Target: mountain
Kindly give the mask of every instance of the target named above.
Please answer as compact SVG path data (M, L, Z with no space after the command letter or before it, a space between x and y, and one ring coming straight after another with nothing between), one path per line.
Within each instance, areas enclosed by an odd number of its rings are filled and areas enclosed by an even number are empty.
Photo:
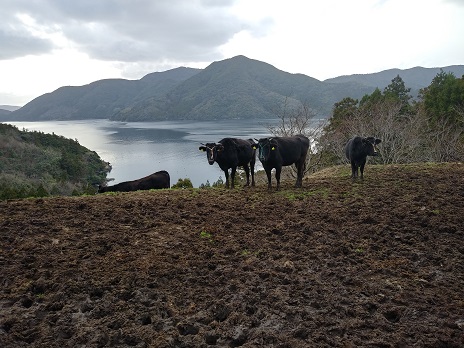
M62 87L50 93L45 94L36 98L21 108L11 113L8 119L37 121L48 120L98 119L106 119L123 109L146 98L163 96L175 86L194 74L198 73L199 69L186 68L182 67L164 72L151 73L139 80L111 79L100 80L83 86L70 86Z
M88 85L75 87L62 87L51 93L38 97L23 107L6 115L0 115L0 120L62 120L103 118L120 121L143 121L185 119L200 120L252 118L275 118L277 110L286 103L290 105L308 104L316 113L323 117L330 115L333 105L347 96L357 99L372 92L378 87L382 90L399 74L404 81L407 88L411 88L411 93L414 97L420 88L427 87L442 68L445 72L452 72L458 77L464 74L464 66L460 65L441 68L424 68L418 67L404 70L392 69L372 74L342 76L323 81L301 74L292 74L280 70L269 64L242 56L238 56L225 60L214 62L204 69L178 68L166 71L149 74L139 80L110 79L96 81Z
M144 113L144 107L150 108L152 119L218 119L223 118L232 119L256 117L254 118L273 117L272 109L282 102L286 95L296 99L300 95L292 95L293 90L300 94L304 90L320 88L321 81L302 75L297 76L281 71L266 63L252 60L242 56L213 63L205 69L172 89L161 102L149 104L139 105L133 109L128 109L126 113L122 112L111 119L118 120L130 120L134 114L138 115Z
M295 105L307 102L315 111L322 115L329 113L335 101L340 100L347 96L355 97L371 92L372 88L347 82L338 84L325 83L302 74L291 74L277 69L269 64L242 56L238 56L233 58L213 63L206 68L174 88L161 100L146 100L114 115L111 119L122 121L138 120L191 119L201 120L224 119L257 118L271 118L276 117L276 110L286 102Z
M411 88L411 94L415 97L420 89L430 85L433 79L441 70L453 73L456 77L461 78L464 74L464 65L454 65L441 68L430 68L416 67L402 70L400 69L391 69L375 73L363 75L357 74L337 77L325 80L324 82L333 83L355 83L374 88L378 87L382 89L391 83L391 80L398 75L402 78L407 88Z
M0 105L0 120L3 118L9 119L11 112L16 110L20 108L19 106L5 105Z
M10 116L11 112L11 111L5 109L1 109L0 107L0 119L4 117L7 118Z
M6 105L0 105L0 111L14 111L20 108L20 106Z

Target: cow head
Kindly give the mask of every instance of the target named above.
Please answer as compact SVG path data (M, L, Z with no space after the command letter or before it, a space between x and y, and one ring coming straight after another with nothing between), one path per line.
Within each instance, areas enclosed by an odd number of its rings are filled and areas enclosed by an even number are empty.
M262 163L268 160L271 156L273 151L275 151L277 147L277 142L272 138L264 138L257 140L257 144L254 144L253 147L254 149L258 149L258 157Z
M362 138L363 145L367 151L367 155L372 156L376 156L378 155L378 151L376 147L376 145L380 143L382 141L379 139L377 139L373 137Z
M208 162L211 166L216 161L218 154L219 154L224 150L224 146L222 144L218 143L208 143L206 144L202 144L199 148L200 151L205 151L207 155Z

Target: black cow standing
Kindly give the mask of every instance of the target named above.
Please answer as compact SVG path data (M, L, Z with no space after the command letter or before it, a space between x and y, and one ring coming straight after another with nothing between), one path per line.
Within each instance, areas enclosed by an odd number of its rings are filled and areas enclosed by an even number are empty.
M122 182L118 184L110 186L99 186L98 193L111 192L125 192L141 190L160 189L166 188L170 188L170 176L168 172L163 170L152 174L143 178L137 180Z
M360 178L363 179L363 173L367 158L367 156L377 156L378 154L376 147L376 145L382 141L373 137L361 138L363 137L356 136L348 141L345 147L345 153L348 160L350 161L352 173L351 178L356 179L358 176L358 167L360 170Z
M309 147L309 140L306 136L300 135L288 137L275 137L259 139L257 144L255 144L259 151L258 157L260 160L266 173L268 180L268 188L271 189L271 171L274 167L276 170L275 175L277 183L276 189L279 190L280 186L280 179L282 167L295 164L297 171L297 179L294 187L301 187L307 154Z
M254 167L256 159L255 151L252 146L253 142L253 139L246 140L234 138L225 138L216 143L212 143L202 144L199 149L206 152L209 165L213 165L215 161L224 172L226 180L226 187L229 188L229 169L231 169L231 182L230 186L233 190L236 170L238 166L243 167L245 171L247 180L247 187L250 183L249 177L251 172L252 180L250 185L255 186L254 173Z

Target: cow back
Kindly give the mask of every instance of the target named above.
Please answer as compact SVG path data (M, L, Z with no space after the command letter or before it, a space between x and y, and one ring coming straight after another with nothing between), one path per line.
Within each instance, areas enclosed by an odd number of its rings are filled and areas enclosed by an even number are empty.
M217 156L216 160L222 169L230 168L238 166L243 166L251 162L254 152L252 145L252 141L234 138L225 138L219 141L224 147L224 150Z
M167 171L163 170L152 174L140 179L135 180L131 181L122 182L115 185L104 187L99 188L98 193L110 192L129 192L133 191L142 190L159 189L170 188L170 176Z
M309 139L302 135L295 135L297 136L285 137L277 137L272 139L276 141L278 154L281 159L283 166L287 166L299 161L302 157L306 157L309 147Z

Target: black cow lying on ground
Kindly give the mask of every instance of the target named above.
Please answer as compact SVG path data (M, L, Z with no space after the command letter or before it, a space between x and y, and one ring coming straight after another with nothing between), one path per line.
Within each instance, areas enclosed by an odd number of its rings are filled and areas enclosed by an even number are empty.
M118 184L110 186L99 186L98 193L111 192L125 192L141 190L160 189L166 188L170 188L170 176L168 172L163 170L164 171L159 171L143 178L136 180L132 181L122 182Z
M206 151L208 162L212 166L216 161L220 168L224 171L226 180L226 187L229 188L229 170L231 167L231 182L230 186L233 190L236 170L238 166L243 167L245 171L247 180L247 187L250 183L249 177L251 172L252 181L250 185L255 186L254 175L254 167L256 159L255 150L252 148L253 140L245 140L233 138L225 138L216 143L211 143L203 144L198 148L202 151Z
M268 188L271 189L271 171L274 167L276 170L275 175L277 183L276 189L280 189L280 180L281 170L283 166L295 165L297 169L297 179L294 187L301 187L307 154L309 147L309 139L302 135L295 135L297 136L285 137L275 137L259 139L257 144L254 145L259 149L258 157L262 163L268 179Z
M363 137L356 136L348 141L345 147L345 153L347 158L351 164L352 173L351 178L356 179L358 176L358 167L360 170L360 178L363 179L363 173L367 158L367 156L377 156L378 154L376 147L376 145L382 141L373 137L361 138Z

